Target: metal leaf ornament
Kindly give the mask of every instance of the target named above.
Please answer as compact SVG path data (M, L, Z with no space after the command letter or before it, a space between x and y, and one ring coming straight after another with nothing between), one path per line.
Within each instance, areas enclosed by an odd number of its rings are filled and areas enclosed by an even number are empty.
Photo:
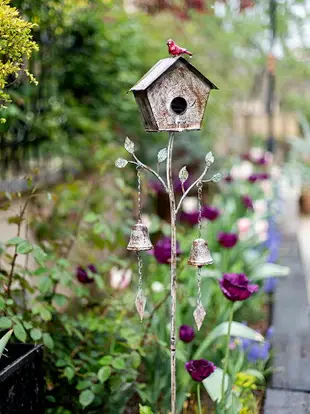
M214 157L211 151L207 153L205 159L206 164L208 164L210 166L214 161Z
M158 152L157 157L158 163L160 163L166 160L167 158L167 148L164 148L162 149Z
M128 162L127 160L122 158L118 158L115 162L115 166L118 168L122 168L127 167L125 166L129 163Z
M189 176L189 174L185 165L180 171L179 174L179 178L182 184L184 184L184 182L186 182Z
M124 146L128 153L133 154L135 149L135 146L133 142L127 137L126 137Z
M213 181L211 182L218 183L223 178L223 174L221 173L217 173L215 174L214 174L211 180Z

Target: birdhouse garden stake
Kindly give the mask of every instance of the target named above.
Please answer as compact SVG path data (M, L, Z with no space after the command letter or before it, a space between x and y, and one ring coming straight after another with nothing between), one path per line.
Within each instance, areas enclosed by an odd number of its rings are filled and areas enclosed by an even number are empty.
M192 130L200 130L210 91L218 88L182 56L182 54L192 55L187 50L179 47L171 40L167 41L169 53L174 56L163 59L156 63L131 89L134 95L141 114L145 130L149 132L167 131L169 135L168 146L160 151L157 156L157 164L166 161L166 180L156 170L146 165L137 158L134 143L127 137L125 141L125 148L132 156L134 160L117 159L115 165L119 168L123 168L129 163L134 164L137 170L138 184L138 221L132 228L129 242L127 249L137 253L139 277L136 304L137 310L142 321L146 302L146 298L143 292L142 274L143 266L141 252L152 248L148 230L141 220L141 173L148 172L154 175L162 185L169 198L171 222L171 258L170 263L171 309L170 340L171 362L171 414L176 414L176 317L177 295L177 257L176 218L184 200L193 188L197 188L199 205L198 238L193 243L188 264L197 267L197 283L198 289L196 309L193 314L198 330L201 328L206 313L201 300L201 267L213 262L207 243L201 236L202 221L201 216L203 183L209 181L218 182L222 176L219 172L209 179L205 177L214 160L212 153L208 153L205 158L205 168L199 177L185 190L184 185L189 176L185 166L181 169L179 175L183 192L180 200L176 200L173 184L172 167L172 157L174 141L177 137L177 133Z

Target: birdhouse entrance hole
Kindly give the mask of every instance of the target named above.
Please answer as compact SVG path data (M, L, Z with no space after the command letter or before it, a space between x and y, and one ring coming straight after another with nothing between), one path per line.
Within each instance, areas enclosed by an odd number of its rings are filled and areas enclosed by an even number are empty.
M185 99L181 97L175 97L171 102L171 108L174 113L178 115L180 115L184 113L186 111L187 107L187 103Z

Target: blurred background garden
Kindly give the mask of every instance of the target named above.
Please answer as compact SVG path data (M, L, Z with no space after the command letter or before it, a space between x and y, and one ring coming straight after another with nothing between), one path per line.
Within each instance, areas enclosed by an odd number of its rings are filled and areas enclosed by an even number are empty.
M187 264L192 242L196 238L199 215L197 193L193 190L185 200L177 221L178 282L176 323L178 332L177 351L177 404L179 413L256 414L264 412L265 391L275 370L272 356L278 352L272 341L277 329L273 324L276 289L294 275L294 264L281 261L281 248L300 250L304 275L300 287L305 297L310 290L310 252L310 136L310 2L306 0L105 0L0 0L0 335L10 332L12 343L43 344L44 395L39 400L46 413L166 414L170 412L170 224L169 201L163 187L146 171L141 174L143 222L148 228L154 249L143 255L143 287L147 299L143 323L135 309L138 275L136 256L125 249L138 213L136 168L130 164L124 169L115 168L115 159L130 157L123 144L127 135L134 144L138 158L165 177L165 163L159 163L158 152L167 147L168 133L146 133L134 98L129 90L158 60L168 57L166 41L171 38L192 52L190 62L219 88L210 94L201 130L176 133L173 166L174 190L179 200L184 189L178 177L180 169L186 165L189 176L185 183L185 191L203 171L206 153L212 151L215 159L204 186L202 205L202 235L207 241L215 264L202 268L202 303L208 314L200 332L196 329L193 313L196 306L197 286L195 269ZM236 299L227 370L231 384L228 403L218 411L214 404L219 394L206 383L201 391L202 409L198 405L196 385L184 366L188 361L203 358L222 368L226 353L229 306L219 286L223 274L244 275L260 289L246 301ZM6 366L10 347L1 358L0 370ZM307 297L301 312L308 315ZM266 414L292 412L265 410Z

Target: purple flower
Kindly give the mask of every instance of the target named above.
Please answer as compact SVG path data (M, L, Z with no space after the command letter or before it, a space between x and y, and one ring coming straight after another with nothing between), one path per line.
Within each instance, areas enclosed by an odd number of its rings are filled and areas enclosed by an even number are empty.
M168 264L170 263L171 255L171 238L167 236L166 236L157 241L157 242L154 247L154 248L151 252L155 257L159 264ZM177 255L180 255L181 253L180 247L178 241L177 243Z
M235 233L230 233L220 232L217 239L221 246L227 248L231 248L235 246L238 240L238 235Z
M250 284L248 279L245 274L229 273L231 274L224 274L222 279L219 281L220 287L223 293L227 299L233 301L233 302L246 300L248 298L254 293L258 291L258 285Z
M231 183L233 180L233 178L231 174L227 174L224 178L224 179L227 183Z
M267 340L271 340L274 334L274 328L275 327L271 326L267 329L265 336Z
M247 195L245 195L241 197L241 200L245 208L249 210L254 210L253 201L251 197Z
M269 356L269 353L271 346L269 341L265 341L264 343L256 343L258 342L253 343L251 347L248 350L247 356L249 362L256 362L259 360L264 361L268 360Z
M91 272L92 273L98 273L96 268L93 264L89 264L86 268L86 269L81 266L78 266L76 272L76 276L79 282L83 284L88 284L93 282L94 281L93 278L90 278L87 273L87 270Z
M248 177L248 181L252 183L253 183L259 180L258 175L259 174L252 174Z
M191 326L187 325L181 325L179 329L179 337L183 342L188 343L189 343L194 339L195 335L194 329Z
M205 205L202 209L202 217L208 219L209 221L213 221L217 219L218 218L220 214L220 210L217 208L209 205Z
M159 181L155 180L151 180L149 183L149 187L155 192L158 194L166 192L165 191L165 190L161 183Z
M209 377L215 370L216 369L215 365L211 362L207 360L203 359L198 359L200 360L192 360L186 363L185 366L186 369L194 381L201 382L205 379Z
M255 173L257 174L252 174L248 177L248 181L252 183L259 181L261 181L269 179L270 177L268 173Z
M186 222L191 225L194 225L198 223L198 218L199 214L198 211L196 211L189 213L183 212L181 213L180 218L181 221Z
M278 279L274 277L270 277L265 280L263 290L264 288L264 292L269 294L274 292L278 284Z

